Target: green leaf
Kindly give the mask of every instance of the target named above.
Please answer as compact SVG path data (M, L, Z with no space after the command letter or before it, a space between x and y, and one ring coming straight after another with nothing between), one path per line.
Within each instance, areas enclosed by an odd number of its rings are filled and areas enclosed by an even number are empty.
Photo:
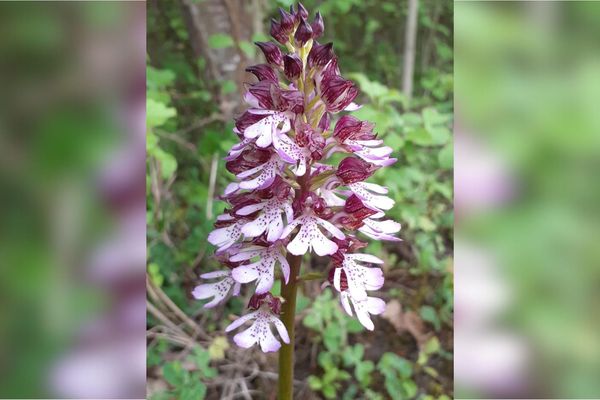
M173 386L178 387L182 386L185 380L185 375L188 373L182 367L180 363L176 361L177 362L172 362L165 364L162 370L163 376L168 383Z
M226 94L234 93L237 89L237 86L235 82L231 80L226 80L222 83L221 88L221 93Z
M322 383L320 379L317 377L312 375L308 377L308 383L310 388L315 391L320 390L322 387Z
M260 32L256 32L252 37L252 42L265 42L270 40L270 37Z
M333 357L331 353L327 352L323 352L319 354L318 358L318 362L325 371L331 370L331 369L335 368L335 364L333 361Z
M176 76L174 72L167 69L161 70L147 65L147 73L146 77L147 84L149 88L162 88L167 86L173 83Z
M439 341L437 337L432 337L432 338L428 340L423 349L423 352L428 355L430 355L438 352L441 348Z
M219 49L231 47L234 45L234 39L229 35L221 33L217 33L209 36L208 41L210 47L214 49Z
M393 378L389 378L386 376L385 382L385 386L388 393L393 400L402 400L403 398L402 393L403 395L403 389L399 380Z
M439 374L434 368L427 366L426 365L423 369L425 372L435 378L436 378L440 375Z
M372 361L364 361L366 362L361 362L356 365L355 372L356 377L363 387L365 387L369 385L371 381L371 374L375 367Z
M430 127L429 130L432 140L434 145L442 145L448 143L451 137L451 133L449 129L445 126L439 126L437 127Z
M173 155L164 151L160 148L156 148L153 154L158 161L160 165L161 172L161 176L166 180L170 178L173 175L177 168L177 162Z
M176 109L169 107L165 104L157 101L153 99L147 99L147 105L146 103L147 111L147 115L146 120L147 124L147 128L157 127L162 125L168 120L176 115Z
M210 359L210 353L200 346L198 344L194 349L193 353L190 358L199 369L201 369L205 368L209 365Z
M329 399L333 399L336 398L337 393L335 387L332 385L328 385L324 387L322 391L324 396Z
M430 146L434 144L434 141L430 133L427 129L423 128L418 128L408 132L407 136L407 140L411 141L416 144L422 146Z
M431 323L434 327L436 331L439 331L441 327L441 323L437 314L434 308L430 306L426 305L423 305L420 310L420 314L423 320L424 320Z
M182 400L200 400L205 398L207 389L206 385L200 381L194 381L196 382L191 382L187 385L183 387L178 398Z
M323 338L325 346L327 349L333 352L337 352L340 348L342 340L341 334L342 332L339 327L333 324L329 324L326 328L323 333Z
M421 229L426 232L433 232L437 228L435 224L426 216L420 216L418 220L418 224Z
M364 346L359 343L343 352L343 356L345 366L357 365L362 360L364 353Z
M254 58L256 54L256 47L251 43L247 41L239 41L239 46L249 59L250 58Z
M298 294L296 305L296 314L300 313L302 311L311 305L311 301L309 298L305 296L301 293Z
M434 108L428 107L422 110L423 121L426 126L433 126L446 123L452 118L448 115L441 114Z
M401 377L406 378L412 376L412 365L409 361L404 358L400 357L393 353L387 352L382 357L377 365L377 369L384 374L389 373L394 370L395 370L399 373Z
M445 169L452 169L453 165L453 161L454 147L452 142L449 142L438 154L438 161L440 168Z
M390 146L394 151L395 152L400 150L404 145L404 140L399 134L395 133L391 133L385 136L385 145Z
M317 315L313 313L309 313L304 317L303 322L304 326L314 330L320 330L321 324L321 322Z
M402 382L402 387L407 398L412 398L416 396L418 388L414 381L410 380L407 380Z
M280 280L276 280L273 284L273 285L270 292L274 296L280 296L281 290L281 282Z
M160 267L155 263L150 263L148 266L148 272L150 279L154 285L158 286L156 287L161 287L164 281L164 278L160 272Z
M346 316L347 318L346 328L349 333L356 333L363 332L365 328L360 323L359 321L355 319L348 316Z

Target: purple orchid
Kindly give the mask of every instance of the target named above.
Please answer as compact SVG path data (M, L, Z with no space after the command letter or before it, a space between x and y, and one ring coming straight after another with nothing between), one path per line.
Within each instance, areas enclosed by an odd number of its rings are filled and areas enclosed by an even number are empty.
M380 258L358 251L367 245L354 235L359 234L375 240L397 241L400 224L384 218L384 211L393 207L394 201L387 196L387 188L365 181L380 169L395 162L392 152L374 132L374 124L343 114L332 127L332 121L338 113L359 109L354 101L359 92L353 82L342 77L332 43L320 44L315 41L324 31L323 17L318 13L311 23L308 11L300 4L288 12L280 9L281 19L272 21L271 35L288 50L288 54L275 42L256 43L268 62L247 68L257 81L247 85L244 98L249 107L235 122L234 131L240 140L225 157L227 170L235 175L237 181L228 185L222 197L231 206L219 216L208 241L217 247L216 257L230 269L200 275L204 279L220 279L197 286L192 294L198 299L212 299L204 307L211 307L240 292L240 285L253 285L254 293L247 308L253 311L240 317L227 327L227 333L250 321L254 324L233 338L239 346L247 348L257 343L264 352L276 351L282 346L271 328L276 330L284 343L290 343L286 327L280 319L281 300L269 293L278 274L286 284L300 280L288 261L311 252L331 258L332 266L328 276L331 286L340 293L341 304L348 314L354 314L368 330L375 329L370 315L381 314L385 308L384 301L369 294L383 287L384 279ZM345 158L336 166L328 162L335 153L346 154Z

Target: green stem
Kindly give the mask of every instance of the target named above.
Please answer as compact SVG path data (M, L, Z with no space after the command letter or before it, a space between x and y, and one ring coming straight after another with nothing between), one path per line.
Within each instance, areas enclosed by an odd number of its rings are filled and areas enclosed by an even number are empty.
M281 319L288 331L290 341L289 344L283 344L279 352L279 367L278 400L293 400L293 394L294 356L295 332L295 313L296 305L297 283L296 277L299 275L301 264L302 256L294 256L288 252L287 258L290 268L290 279L288 284L283 284L281 294L285 301L282 306Z
M293 400L293 394L294 357L295 335L295 317L297 288L300 273L302 257L301 255L295 256L288 252L287 256L287 260L290 266L290 277L287 285L282 278L281 296L284 300L281 311L281 319L287 330L290 339L289 344L283 344L279 351L279 365L278 400ZM297 178L299 189L296 189L296 197L299 198L310 188L310 175L308 171L305 175ZM307 170L310 171L310 164Z

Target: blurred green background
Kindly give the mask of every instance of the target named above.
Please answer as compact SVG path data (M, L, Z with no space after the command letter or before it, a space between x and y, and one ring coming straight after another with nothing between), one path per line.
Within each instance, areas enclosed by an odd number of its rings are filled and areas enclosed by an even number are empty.
M2 2L0 6L0 202L0 398L141 398L144 394L145 375L144 362L145 327L144 316L144 160L144 5L140 3L84 3ZM142 224L130 225L137 206ZM125 310L140 317L119 319ZM110 171L113 165L119 165L119 172Z
M456 2L455 6L456 150L456 304L455 349L457 397L596 398L600 397L600 246L600 174L600 52L597 38L600 33L600 4L592 2L528 2L512 3ZM504 298L500 307L478 307L473 301L482 303L490 299L490 290L477 294L472 289L490 286ZM473 182L483 182L479 192L473 189ZM476 168L484 173L478 177L471 172Z
M310 0L303 3L313 13L320 9L326 25L324 41L333 41L343 74L358 83L362 93L357 101L365 106L354 115L376 123L376 131L393 149L399 163L376 174L373 180L388 187L397 203L388 216L402 223L401 244L374 243L366 250L385 259L386 284L380 295L390 304L384 317L376 318L376 331L368 332L343 314L330 289L320 290L318 281L305 284L298 304L296 378L297 398L389 399L445 399L453 396L452 353L453 349L452 262L453 223L452 196L453 137L451 132L453 107L452 48L452 2L418 1L415 68L411 101L401 89L408 2L377 0ZM268 20L277 15L277 6L289 7L291 1L183 1L172 2L148 1L147 114L148 355L148 396L153 399L274 398L277 357L235 348L223 332L231 314L240 315L248 299L248 292L211 311L201 309L202 303L191 299L190 292L198 282L198 274L219 267L212 257L214 249L206 240L216 216L225 208L218 196L233 176L224 169L223 157L237 139L232 132L233 118L242 112L243 83L254 79L243 71L246 66L264 61L251 42L268 40ZM306 271L327 269L327 259L315 257L303 267Z

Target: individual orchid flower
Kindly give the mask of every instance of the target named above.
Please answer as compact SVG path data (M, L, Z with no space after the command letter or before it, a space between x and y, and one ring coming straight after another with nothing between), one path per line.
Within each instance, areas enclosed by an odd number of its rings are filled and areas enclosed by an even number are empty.
M282 160L286 162L294 165L294 173L298 176L303 176L306 172L308 163L310 162L311 156L309 151L301 147L293 141L294 140L287 136L281 136L274 138L274 146Z
M392 148L387 146L382 146L383 140L378 139L372 132L374 125L366 121L361 121L350 115L345 115L339 119L335 126L332 137L328 142L333 145L328 154L330 154L336 151L341 151L353 153L364 160L378 166L387 166L392 164L398 160L388 157L392 152Z
M240 173L235 176L241 180L238 186L242 189L262 189L271 185L275 179L279 172L283 170L284 162L275 154L273 154L270 159L263 164Z
M281 238L287 237L297 226L300 226L300 230L288 245L287 248L290 253L296 255L303 255L313 249L317 255L323 256L331 254L337 251L338 246L324 235L318 227L321 226L334 236L342 240L345 236L342 231L330 223L318 217L313 213L308 213L297 218L285 228Z
M348 290L353 298L357 300L363 299L367 297L366 291L378 290L383 286L384 280L383 271L379 268L373 268L364 266L358 263L363 262L377 264L383 264L382 260L374 256L366 254L344 254L341 266L335 268L334 276L333 280L334 286L338 291L342 292L341 283L342 274L345 275Z
M248 261L255 258L259 260L250 264L244 264L237 267L232 270L232 277L237 282L246 284L253 281L257 281L257 285L255 291L258 295L268 292L272 288L274 281L274 268L276 263L279 263L285 282L289 282L290 269L289 264L282 252L282 246L272 246L266 247L250 245L239 250L240 251L229 259L234 262Z
M254 219L245 223L240 231L248 238L260 236L261 234L266 233L268 242L273 242L280 238L284 228L284 224L282 214L285 214L289 224L293 219L293 213L291 201L288 195L290 188L286 186L283 193L268 199L263 200L257 203L246 205L236 211L236 215L247 216L253 213L259 212L258 216Z
M391 220L380 220L376 218L379 216L383 216L383 213L379 213L371 218L367 218L363 220L364 225L358 228L359 231L372 239L377 240L396 241L400 241L402 240L392 235L399 232L401 228L400 224Z
M368 206L377 211L388 210L392 208L394 204L394 200L384 195L388 193L388 189L380 185L366 182L357 182L348 185L348 188Z
M384 279L381 258L359 252L368 244L356 238L358 234L377 240L400 240L394 235L400 231L400 224L384 218L384 211L393 208L394 200L387 196L388 188L367 181L375 172L395 162L391 149L378 138L374 124L348 115L337 116L361 108L355 103L358 93L357 85L342 76L333 43L319 44L325 28L323 17L318 13L311 20L308 10L299 4L288 11L280 10L280 18L271 22L271 36L288 50L272 42L256 42L267 62L246 68L254 82L245 85L244 99L248 107L235 121L233 131L240 140L227 154L225 168L236 177L225 189L221 199L228 204L207 240L217 247L216 256L229 269L201 275L205 279L220 279L197 287L192 294L199 299L212 299L205 307L212 307L226 299L231 293L238 294L241 284L253 294L248 305L249 312L226 327L228 333L251 321L251 326L232 337L235 343L246 349L256 344L266 353L281 349L289 353L294 347L288 334L294 320L294 287L301 282L300 267L303 255L310 253L328 257L332 265L328 277L333 289L339 292L342 307L350 315L355 314L362 325L371 331L375 327L370 315L382 314L386 302L370 294L384 287ZM270 293L277 278L282 282L282 300ZM335 152L345 156L339 163L333 163ZM289 392L278 397L286 400L292 398ZM289 365L280 363L280 368L293 368Z
M241 347L246 348L252 347L254 344L258 344L263 352L273 352L279 350L281 344L273 334L270 325L274 325L282 340L286 344L290 342L289 336L286 328L278 317L280 306L280 301L269 293L261 296L255 295L250 301L249 308L257 310L237 319L226 328L225 332L230 332L241 326L248 321L253 321L253 324L245 330L235 335L233 339L236 344Z
M237 219L228 214L224 214L217 217L217 223L214 225L218 228L211 232L208 237L208 242L218 247L217 252L224 251L236 242L242 234L242 227L245 225L246 221L242 219Z
M201 300L212 298L212 300L203 306L206 308L210 308L214 307L225 300L232 291L234 296L239 295L241 285L233 279L231 270L209 272L201 275L200 278L205 279L223 278L222 279L213 283L206 283L195 287L192 294L196 299Z

